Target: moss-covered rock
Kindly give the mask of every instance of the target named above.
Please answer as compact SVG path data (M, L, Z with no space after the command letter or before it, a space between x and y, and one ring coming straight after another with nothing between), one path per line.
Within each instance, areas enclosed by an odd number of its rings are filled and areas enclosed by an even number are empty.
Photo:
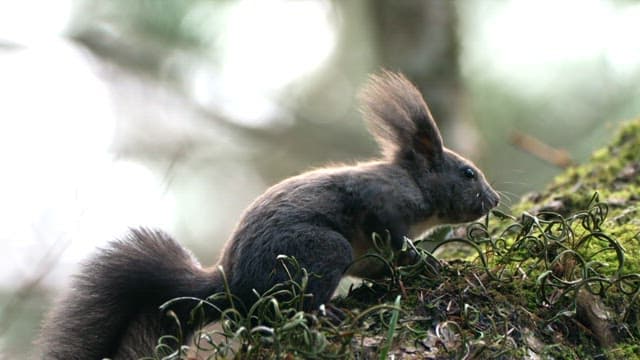
M594 152L589 162L580 166L573 167L555 178L545 191L527 196L518 204L513 207L513 213L551 211L566 215L587 209L595 193L597 193L599 201L607 205L608 213L601 229L616 239L625 250L625 271L640 273L640 118L624 125L610 145Z

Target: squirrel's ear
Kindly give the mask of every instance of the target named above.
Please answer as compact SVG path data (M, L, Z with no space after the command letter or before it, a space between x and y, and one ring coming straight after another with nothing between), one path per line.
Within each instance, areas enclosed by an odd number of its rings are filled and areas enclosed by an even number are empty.
M414 146L417 152L418 152L430 159L433 160L439 159L442 155L443 151L443 141L439 130L426 103L421 97L422 102L424 106L424 112L420 114L416 114L414 118L414 122L416 125L416 131L414 139Z
M394 158L409 150L414 151L431 161L436 161L441 158L443 151L443 142L440 133L427 105L422 96L415 86L402 75L384 70L381 75L373 75L362 91L360 96L364 117L368 124L371 133L379 144L385 156Z

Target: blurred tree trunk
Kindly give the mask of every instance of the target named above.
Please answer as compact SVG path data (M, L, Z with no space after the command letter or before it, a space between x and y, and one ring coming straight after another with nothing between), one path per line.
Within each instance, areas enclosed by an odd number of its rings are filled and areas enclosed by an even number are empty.
M458 60L458 42L456 36L456 26L457 22L454 4L448 1L431 1L417 0L394 2L383 0L370 1L374 42L381 65L391 70L400 70L421 88L431 105L433 114L442 122L456 117L451 115L455 112L455 100L459 95L460 84Z
M376 72L383 68L404 73L423 93L449 145L466 154L478 154L477 133L467 113L466 96L460 75L457 10L454 2L434 0L407 0L398 2L382 0L360 1L333 1L337 21L338 41L333 55L311 86L306 89L297 109L297 114L305 114L311 119L322 119L326 122L334 122L341 127L349 126L340 120L358 115L352 112L356 107L352 102L345 102L345 98L353 99L353 94L364 81L367 73ZM333 109L329 115L326 109Z
M369 2L371 16L373 37L380 65L386 69L403 72L418 86L423 93L445 137L454 142L454 147L471 154L476 149L475 132L469 122L469 117L466 113L465 94L461 82L459 60L459 43L457 35L458 22L456 7L454 1L426 0L389 1L383 0L374 0Z
M391 1L375 0L370 2L374 42L382 67L403 72L421 89L445 137L453 143L454 147L466 153L473 153L477 151L476 131L469 121L464 99L465 95L461 85L459 56L458 23L456 8L454 1L423 0Z

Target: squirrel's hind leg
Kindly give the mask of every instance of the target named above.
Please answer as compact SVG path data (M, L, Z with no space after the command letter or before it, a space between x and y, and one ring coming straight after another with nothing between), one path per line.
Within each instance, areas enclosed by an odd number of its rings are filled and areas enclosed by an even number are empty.
M309 273L309 278L306 292L313 296L304 302L304 310L309 311L317 310L320 305L329 302L346 270L353 260L352 247L346 238L339 233L328 228L313 226L304 226L290 233L286 248L282 253L295 258L301 267Z

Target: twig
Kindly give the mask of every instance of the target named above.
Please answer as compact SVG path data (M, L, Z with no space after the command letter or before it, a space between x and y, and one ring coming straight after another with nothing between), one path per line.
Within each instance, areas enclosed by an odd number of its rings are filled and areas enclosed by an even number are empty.
M566 150L555 148L530 135L524 133L517 130L513 130L510 135L510 142L515 146L526 152L527 152L549 163L564 169L574 164L570 154Z

